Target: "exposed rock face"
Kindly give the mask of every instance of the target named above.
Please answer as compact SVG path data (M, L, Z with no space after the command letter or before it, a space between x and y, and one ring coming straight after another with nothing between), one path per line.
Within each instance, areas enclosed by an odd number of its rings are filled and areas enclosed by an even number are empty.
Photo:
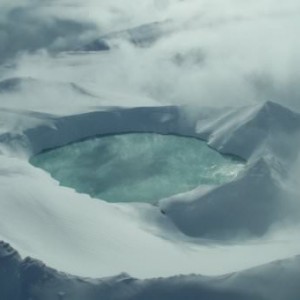
M0 241L0 298L4 300L16 300L20 298L21 292L20 266L21 259L18 253L8 244L4 242Z

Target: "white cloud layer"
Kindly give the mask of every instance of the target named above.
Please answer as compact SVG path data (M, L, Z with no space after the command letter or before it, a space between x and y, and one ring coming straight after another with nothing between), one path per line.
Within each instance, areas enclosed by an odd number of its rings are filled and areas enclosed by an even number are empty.
M252 1L222 0L167 0L163 1L151 0L138 1L104 0L100 2L93 0L76 0L42 1L29 0L25 1L4 1L1 5L0 54L2 63L15 59L14 68L2 68L1 77L27 77L52 81L74 82L92 90L97 94L105 90L123 94L149 98L165 103L174 103L178 104L195 103L218 106L235 104L240 105L260 101L272 100L300 109L299 100L300 59L299 26L300 3L293 0L288 0L282 3L272 0ZM84 55L51 55L56 53L77 48L86 42L105 34L155 22L163 22L152 25L160 27L164 34L159 40L143 48L131 43L122 35L110 42L113 46L110 52Z

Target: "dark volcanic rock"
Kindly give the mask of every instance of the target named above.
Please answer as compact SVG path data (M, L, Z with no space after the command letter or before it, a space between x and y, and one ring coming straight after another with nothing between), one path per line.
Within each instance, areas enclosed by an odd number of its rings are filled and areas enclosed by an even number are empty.
M21 290L20 271L20 267L21 259L18 253L8 244L0 241L0 300L16 300L20 299Z

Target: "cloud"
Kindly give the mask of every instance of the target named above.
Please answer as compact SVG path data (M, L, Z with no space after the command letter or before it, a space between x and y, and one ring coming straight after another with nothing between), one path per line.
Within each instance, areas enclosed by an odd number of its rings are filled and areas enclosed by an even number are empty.
M214 105L218 106L231 105L241 105L261 101L271 100L300 109L299 92L300 43L298 42L300 5L295 0L288 0L280 4L270 0L254 1L229 0L225 2L220 0L171 0L167 1L145 0L142 4L138 1L104 0L99 4L97 0L57 1L47 1L42 4L32 0L25 5L17 2L9 7L1 18L2 28L0 35L0 50L2 61L14 58L17 54L24 53L16 59L16 69L3 72L1 78L14 77L29 77L40 79L74 82L99 93L104 90L113 91L118 93L152 98L163 103ZM46 55L73 49L87 41L118 31L153 22L165 35L144 47L132 43L126 34L116 36L108 41L113 48L107 53L54 56ZM36 51L44 48L44 52Z
M4 62L9 59L13 58L20 53L25 52L33 52L40 49L46 49L50 52L53 52L67 50L77 45L89 32L96 31L96 25L80 20L64 19L57 16L45 15L38 4L37 7L32 0L19 5L17 2L5 6L0 16L0 62Z

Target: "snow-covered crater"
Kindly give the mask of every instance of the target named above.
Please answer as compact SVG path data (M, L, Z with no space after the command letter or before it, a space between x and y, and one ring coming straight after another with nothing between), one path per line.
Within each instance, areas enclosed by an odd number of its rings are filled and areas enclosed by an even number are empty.
M65 116L58 116L39 113L13 112L22 116L22 121L16 129L11 129L1 135L2 163L1 191L2 195L1 226L0 236L19 250L22 255L31 255L44 261L51 266L79 275L90 276L112 275L124 271L139 277L166 276L181 273L223 274L298 254L300 245L291 232L289 243L279 242L281 234L279 229L282 224L295 224L298 212L294 196L284 183L293 163L289 158L296 157L298 150L295 137L300 126L299 115L274 103L269 102L263 105L221 110L194 109L192 114L190 108L174 107L103 108L97 111ZM213 189L201 186L192 191L161 200L156 207L145 204L114 204L92 199L88 196L61 186L46 173L29 165L29 158L43 151L95 136L129 132L171 134L207 140L209 145L223 153L236 155L247 160L246 169L234 180ZM56 253L50 250L55 243ZM13 111L2 111L5 116ZM265 236L272 242L265 243ZM215 249L210 248L211 243L216 245ZM258 255L252 256L254 248ZM295 147L288 147L292 141ZM235 241L232 246L228 241ZM210 264L212 260L219 263ZM231 260L233 254L236 260ZM95 265L95 259L100 263Z

